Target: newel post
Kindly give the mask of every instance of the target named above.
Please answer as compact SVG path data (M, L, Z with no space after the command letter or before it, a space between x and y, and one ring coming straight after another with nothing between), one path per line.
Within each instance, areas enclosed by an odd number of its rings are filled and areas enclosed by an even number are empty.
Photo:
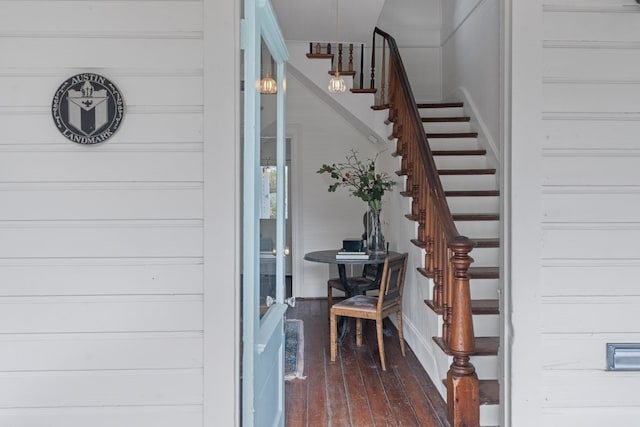
M450 268L453 268L451 328L450 335L449 349L454 358L447 375L447 407L449 421L453 427L479 427L479 383L474 367L470 362L470 357L475 351L468 269L473 261L469 254L475 245L473 241L463 236L459 236L449 241L449 247L452 251L453 255L450 260Z

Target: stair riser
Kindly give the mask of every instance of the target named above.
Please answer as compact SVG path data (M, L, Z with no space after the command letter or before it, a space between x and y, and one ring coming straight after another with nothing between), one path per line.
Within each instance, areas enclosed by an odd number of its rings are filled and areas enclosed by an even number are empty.
M488 166L486 156L434 156L437 169L472 169L487 168Z
M476 337L487 336L499 336L499 315L474 315L473 318L474 334Z
M500 414L500 405L480 405L480 426L499 426L501 417Z
M499 299L498 295L499 283L498 279L471 279L470 282L471 299ZM433 296L433 282L431 279L429 282L429 290L428 294L430 298Z
M471 356L470 361L474 366L476 368L476 372L480 380L493 380L498 379L498 356ZM451 356L451 362L454 360Z
M471 356L470 361L474 366L479 379L482 380L494 380L498 378L498 374L497 367L498 363L497 356ZM448 367L453 363L453 357L446 354L438 347L437 356L438 360L437 365L443 367L442 372L439 372L440 378L446 378Z
M499 212L499 197L495 196L480 196L478 197L448 197L447 201L450 208L451 212L456 213L490 212Z
M498 294L499 284L498 279L471 279L470 281L471 299L498 299Z
M448 108L419 108L420 117L459 117L464 116L464 111L462 107L450 107Z
M462 190L496 190L496 179L495 175L443 175L439 177L445 191Z
M498 266L499 260L500 248L474 248L470 254L474 261L472 265L474 267L493 267Z
M469 137L471 138L446 138L428 137L429 144L432 151L437 150L455 150L478 149L479 147L477 138Z
M469 122L423 122L423 127L425 132L432 133L461 133L470 132L471 128Z
M455 223L457 229L460 234L471 238L495 238L499 236L499 232L500 226L499 221L457 221Z

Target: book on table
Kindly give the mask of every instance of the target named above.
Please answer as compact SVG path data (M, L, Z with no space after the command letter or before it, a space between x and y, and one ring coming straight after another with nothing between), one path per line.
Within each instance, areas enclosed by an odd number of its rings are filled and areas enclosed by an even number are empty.
M367 252L361 251L347 251L339 250L336 255L336 259L369 259L369 255Z

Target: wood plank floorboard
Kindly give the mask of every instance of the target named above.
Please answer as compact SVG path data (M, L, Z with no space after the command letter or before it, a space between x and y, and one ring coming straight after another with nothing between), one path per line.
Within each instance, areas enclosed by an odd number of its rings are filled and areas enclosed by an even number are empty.
M385 347L387 371L381 371L374 321L365 321L363 328L363 346L357 347L355 341L355 324L352 320L349 325L349 332L339 350L336 362L330 362L329 322L327 316L327 304L325 299L297 300L296 307L288 309L287 317L304 320L304 374L306 378L287 381L285 385L285 406L286 426L291 427L384 427L389 426L418 427L449 427L446 417L446 406L435 386L407 344L405 358L401 353L396 329L390 321L385 321Z

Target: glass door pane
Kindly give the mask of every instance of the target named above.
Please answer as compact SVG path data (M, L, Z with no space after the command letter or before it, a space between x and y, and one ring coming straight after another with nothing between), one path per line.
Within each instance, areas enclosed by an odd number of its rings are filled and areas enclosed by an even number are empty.
M260 287L259 291L260 299L260 316L264 315L272 303L276 301L277 295L278 281L276 265L277 255L277 241L278 219L277 198L278 192L284 190L278 187L277 171L277 159L278 155L277 144L277 90L275 77L275 62L263 40L261 48L260 111L260 163L257 171L259 194L259 212L260 260L259 267Z

